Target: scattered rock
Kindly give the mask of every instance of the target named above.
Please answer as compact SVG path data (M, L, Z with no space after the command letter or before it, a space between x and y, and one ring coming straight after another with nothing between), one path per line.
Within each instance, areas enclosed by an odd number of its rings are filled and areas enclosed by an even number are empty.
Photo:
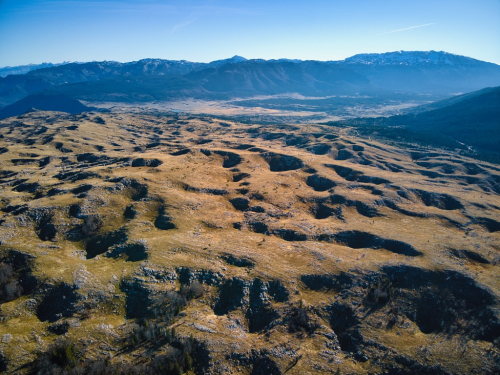
M134 205L130 205L128 206L127 206L124 212L123 216L127 219L131 220L135 218L137 214L137 212L133 206Z
M231 254L227 254L222 256L225 262L231 265L238 267L243 267L252 268L255 266L255 262L245 257L239 258Z
M126 232L123 228L115 231L100 235L95 236L87 240L85 247L87 254L87 259L91 259L97 256L106 252L113 246L121 244L127 241L128 237Z
M230 203L232 204L235 209L242 211L248 209L250 201L247 198L243 197L239 197L231 199L230 198Z
M300 233L297 232L291 229L273 229L272 228L271 233L279 237L280 237L286 241L305 241L308 239L306 234Z
M202 149L201 152L207 156L209 156L213 154L216 154L222 156L223 160L223 167L226 168L232 168L241 163L242 159L241 158L238 154L232 152L217 150L212 150Z
M120 289L126 294L126 298L125 309L127 319L143 318L147 316L148 309L151 305L150 294L150 290L136 280L124 280L120 285Z
M157 159L150 159L138 158L133 160L131 166L134 167L157 167L164 163L161 161Z
M427 206L431 206L436 207L443 210L451 210L462 209L463 207L461 202L455 198L447 194L430 192L416 189L412 191L416 194L416 195L420 197L423 203Z
M481 255L476 252L468 250L451 250L451 253L455 256L462 259L467 259L473 262L474 262L482 264L490 264L491 262L487 259Z
M364 248L368 248L375 249L384 248L389 251L408 256L419 256L421 253L408 244L400 241L385 239L366 232L354 231L337 232L333 237L336 242L355 249Z
M66 321L62 321L64 322L57 322L48 326L47 329L50 332L57 335L63 335L67 333L70 327L70 324Z
M167 230L174 229L176 228L175 224L170 220L172 220L170 216L168 215L166 211L166 207L163 205L159 207L158 211L158 215L155 220L154 224L156 228L163 230Z
M295 170L302 168L305 164L301 160L293 156L274 153L275 152L266 152L260 154L269 165L271 171L276 172Z
M244 179L250 177L250 174L246 173L238 173L233 175L233 182L239 182Z
M2 337L2 343L9 343L12 339L13 338L11 334L4 334Z
M113 258L117 258L125 255L126 260L133 262L145 260L148 258L148 253L146 252L147 248L143 243L139 242L135 242L133 243L128 243L116 245L111 247L105 254L106 257Z
M267 291L267 285L257 278L253 282L249 292L249 303L246 315L249 325L249 330L251 333L255 332L259 332L265 329L269 324L278 317L278 315L271 306Z
M475 218L474 217L473 222L478 224L482 226L491 233L500 231L500 222L497 221L492 219L486 218Z
M175 156L179 156L187 154L191 152L191 149L187 148L186 149L182 149L178 151L170 153L170 155Z
M63 317L71 317L77 311L76 306L77 303L80 299L80 297L73 287L65 283L61 283L55 286L47 286L47 291L37 308L36 313L37 317L42 321L54 322Z
M316 191L325 191L330 189L336 186L335 182L327 178L315 174L310 176L306 179L306 184L311 187Z
M245 281L235 277L236 278L229 279L223 282L219 287L219 295L214 307L214 313L217 315L224 315L231 311L236 309L240 307L244 304L244 299L248 292L248 287Z

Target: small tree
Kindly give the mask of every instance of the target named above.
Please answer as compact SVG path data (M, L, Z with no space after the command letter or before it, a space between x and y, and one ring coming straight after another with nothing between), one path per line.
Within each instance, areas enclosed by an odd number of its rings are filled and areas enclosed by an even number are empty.
M84 236L89 237L91 237L97 234L102 227L103 223L102 224L102 220L99 215L95 214L90 214L92 215L88 215L84 218L84 222L81 229Z

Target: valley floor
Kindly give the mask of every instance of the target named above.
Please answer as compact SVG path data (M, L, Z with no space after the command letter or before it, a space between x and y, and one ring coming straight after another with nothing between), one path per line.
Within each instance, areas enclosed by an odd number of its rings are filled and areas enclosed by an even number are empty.
M267 122L297 124L312 124L320 122L337 121L350 118L387 116L400 114L416 106L428 103L435 97L415 96L401 99L383 98L364 96L305 97L297 94L285 94L225 100L184 99L180 100L130 103L124 102L85 102L86 105L104 110L111 110L112 112L141 113L148 111L167 112L237 118L245 122Z

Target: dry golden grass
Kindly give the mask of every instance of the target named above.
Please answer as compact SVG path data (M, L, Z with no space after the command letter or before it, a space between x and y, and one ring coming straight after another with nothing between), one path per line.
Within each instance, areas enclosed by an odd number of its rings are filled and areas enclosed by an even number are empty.
M179 266L246 280L280 280L290 293L289 302L271 302L283 322L260 332L249 332L245 306L221 315L213 314L219 291L217 286L206 286L206 295L188 305L175 323L182 336L192 335L205 343L213 358L226 364L226 368L250 373L253 367L227 359L228 352L249 356L252 349L269 353L288 351L290 355L270 355L281 371L290 374L323 373L377 373L386 369L377 349L366 349L367 360L329 345L331 330L327 309L338 300L348 304L362 317L370 307L365 303L370 287L360 287L369 275L382 275L384 267L410 267L437 272L452 271L470 278L492 297L491 309L499 320L500 267L500 167L470 159L449 152L406 150L350 135L347 131L316 124L278 127L242 124L204 116L166 115L158 116L122 112L83 116L74 116L45 112L36 112L0 122L0 149L7 148L0 156L0 248L5 252L14 249L34 256L33 275L42 283L77 285L81 294L102 291L108 300L93 309L85 320L76 315L67 335L87 342L89 356L101 354L100 343L113 341L117 337L99 328L102 324L111 325L116 336L122 335L134 320L125 319L125 294L120 288L120 281L138 275L154 290L161 291L178 288L178 280L158 283L140 272L145 267L177 273ZM486 373L493 368L494 359L485 360L484 353L499 355L492 342L438 332L423 334L416 323L403 314L392 328L387 327L390 303L357 324L363 337L386 347L386 351L414 359L428 366L438 364L451 373ZM13 337L0 345L14 373L57 338L25 303L31 298L39 305L44 293L21 297L1 305L0 339L8 333ZM127 235L126 244L141 241L146 245L147 260L127 261L126 257L110 258L102 254L86 260L86 241L92 236L121 230ZM361 276L345 299L337 288L314 290L301 279L305 275L339 275L343 273ZM288 312L302 300L318 327L313 335L289 332L286 320ZM52 212L50 222L58 231L51 240L43 240L36 232L41 225L29 214L46 208ZM272 172L265 152L295 157L302 165ZM99 215L101 224L91 235L71 238L70 231L84 224L88 215ZM107 351L114 361L134 359L133 353L122 353L116 343ZM162 208L175 228L163 230L154 225ZM253 262L254 267L239 267L227 263L226 254ZM333 183L328 189L318 185L315 192L308 178L318 175ZM246 196L251 210L238 211L229 201ZM156 166L132 166L140 158L162 162ZM136 197L138 189L121 178L147 187L147 194ZM84 152L97 156L95 163L76 160ZM123 212L131 204L138 214L132 220L124 217ZM337 234L351 231L358 234L346 242ZM32 190L16 191L17 185L37 183ZM79 180L56 177L63 173L81 174ZM374 235L358 245L359 233ZM81 214L70 216L70 206L79 207ZM26 205L26 209L18 214L10 207ZM51 157L47 166L38 164L45 157ZM460 337L468 342L462 354ZM71 191L88 184L88 191ZM96 117L104 119L104 124L96 123ZM257 231L256 223L266 228ZM77 283L83 273L85 282ZM423 347L430 355L420 353Z

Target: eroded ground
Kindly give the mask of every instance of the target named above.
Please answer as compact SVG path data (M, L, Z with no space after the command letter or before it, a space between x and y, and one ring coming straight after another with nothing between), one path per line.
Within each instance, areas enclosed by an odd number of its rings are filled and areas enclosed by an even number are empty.
M303 374L330 373L355 374L484 374L500 372L500 167L436 150L404 150L322 125L248 125L202 116L169 115L159 116L123 113L70 115L35 112L0 122L0 249L1 351L0 366L12 373L55 373L58 368L89 373L183 373Z

